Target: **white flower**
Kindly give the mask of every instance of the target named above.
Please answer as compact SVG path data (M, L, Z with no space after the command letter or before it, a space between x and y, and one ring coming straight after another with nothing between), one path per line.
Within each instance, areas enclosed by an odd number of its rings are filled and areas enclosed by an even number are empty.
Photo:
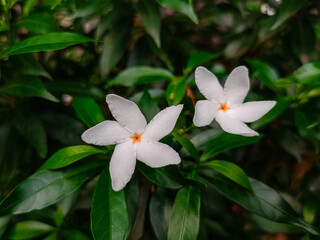
M243 103L243 102L249 90L250 86L247 67L241 66L234 69L227 78L223 89L215 75L203 67L198 67L195 72L195 80L200 92L208 99L198 101L195 107L195 114L193 120L194 124L199 127L208 125L215 119L225 132L246 136L255 136L259 134L248 127L245 123L249 123L257 120L269 111L277 103L274 101L255 101Z
M106 101L112 114L117 121L104 121L87 130L82 134L82 138L86 143L98 145L107 145L116 144L110 163L110 172L112 183L112 188L116 191L121 190L130 180L134 171L137 159L154 168L162 167L171 164L179 164L181 160L177 152L167 145L158 141L170 133L173 129L180 113L183 107L182 105L174 106L169 107L161 111L152 119L148 125L145 118L138 107L135 103L114 94L110 94L106 96Z

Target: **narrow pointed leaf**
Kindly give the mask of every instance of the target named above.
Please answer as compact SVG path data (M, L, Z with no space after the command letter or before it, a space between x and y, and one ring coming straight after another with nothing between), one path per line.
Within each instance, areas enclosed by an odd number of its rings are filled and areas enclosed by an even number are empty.
M21 183L0 203L0 216L11 214L16 214L29 212L33 210L45 208L46 207L57 202L70 194L76 190L89 178L96 174L104 163L87 162L87 163L75 166L58 171L42 170L32 175Z
M75 110L77 116L89 127L91 127L105 120L105 118L99 106L92 98L86 97L74 97L73 100L73 106Z
M89 42L93 42L95 40L75 33L63 32L58 32L54 33L50 33L42 35L31 37L21 41L13 45L4 51L0 56L0 58L4 58L6 56L29 53L44 51L50 51L59 50L77 44Z
M103 171L100 176L99 180L96 186L93 198L91 214L91 229L95 240L127 239L126 238L129 228L129 220L125 197L123 190L117 192L113 191L111 186L111 182L108 165Z
M29 221L24 221L16 223L11 230L8 235L9 240L19 240L28 239L40 236L50 232L54 230L54 227L45 223L37 221L27 220Z
M102 154L105 152L104 151L94 147L86 145L79 145L75 146L71 146L64 148L61 149L56 152L42 165L41 169L56 169L64 167L86 157L96 154Z
M177 194L173 207L171 217L169 223L168 240L182 240L186 239L190 240L197 239L199 229L200 215L200 190L193 187L189 186L180 190Z
M172 133L172 134L176 139L186 150L195 160L199 160L199 156L198 152L196 148L190 140L176 133Z
M230 162L221 160L216 160L208 162L207 162L201 165L204 166L209 167L215 170L224 175L236 183L240 185L248 190L252 192L253 190L247 175L245 173L240 167Z

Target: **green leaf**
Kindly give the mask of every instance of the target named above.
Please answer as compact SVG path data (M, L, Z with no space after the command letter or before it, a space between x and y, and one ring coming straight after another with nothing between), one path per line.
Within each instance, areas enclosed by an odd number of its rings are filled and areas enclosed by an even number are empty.
M33 210L44 208L59 201L81 187L84 181L96 174L104 163L98 163L90 161L79 165L68 168L65 168L60 171L41 170L32 175L21 183L0 203L0 216L11 214L17 214L29 212Z
M113 68L118 62L122 57L126 50L125 46L127 45L132 29L132 22L131 15L132 14L128 13L129 17L128 16L123 20L115 23L114 26L121 26L121 28L117 27L111 30L105 38L104 40L106 43L104 44L102 53L100 57L100 71L102 76L107 76Z
M79 160L92 155L97 154L102 154L105 152L104 151L91 146L85 145L79 145L77 146L71 146L63 148L54 153L41 167L40 169L56 169L64 167L69 165Z
M160 48L161 44L160 38L161 24L161 20L158 6L154 1L146 0L140 0L137 6L138 8L138 12L140 13L144 27L147 33L152 37L158 48Z
M193 22L197 24L198 23L198 19L191 4L192 2L193 1L183 0L157 0L157 2L161 5L166 8L170 8L182 13L188 16Z
M171 82L168 87L166 93L166 98L169 105L175 105L179 104L182 100L185 94L186 90L187 81L183 79L183 80Z
M147 89L146 88L143 92L143 94L138 104L139 107L144 116L145 116L147 121L150 122L152 119L160 110L155 100L152 98Z
M19 117L20 118L16 119L15 124L16 128L25 139L36 149L38 153L41 158L45 158L47 154L48 151L47 138L46 132L42 123L37 117L33 116L18 115Z
M159 81L168 81L172 79L173 77L172 73L165 69L159 68L155 68L147 66L134 66L136 67L132 67L128 68L121 72L114 78L107 83L107 87L109 87L115 85L125 86L128 87L144 83L147 83Z
M35 77L27 76L19 78L18 78L4 85L0 88L0 93L2 93L8 95L16 96L31 97L41 97L54 102L59 102L59 100L46 90L41 80Z
M172 133L172 134L176 139L186 150L195 160L199 160L199 156L198 152L196 148L190 140L176 133Z
M245 173L240 167L230 162L221 160L216 160L208 162L202 164L202 166L209 167L217 171L233 181L243 187L250 191L253 191L247 175Z
M251 124L250 127L256 130L269 123L284 112L287 108L291 105L292 101L290 98L285 97L281 97L276 99L276 104L271 110L258 120Z
M129 221L127 207L126 205L124 191L122 190L117 192L113 191L111 185L111 181L109 171L109 166L107 166L101 174L97 184L95 190L93 198L91 214L91 229L95 240L118 239L125 239L128 233L129 227Z
M81 35L75 33L63 32L59 32L55 33L50 33L42 35L31 37L21 41L11 46L3 52L0 56L1 59L7 56L20 54L37 52L44 51L50 51L59 50L77 44L89 42L93 42L94 40Z
M29 220L30 221L24 221L16 223L11 230L8 235L9 240L19 240L28 239L40 236L50 232L54 230L54 227L45 223L42 222Z
M190 186L180 189L177 194L175 199L169 224L168 236L168 240L182 240L189 239L187 240L197 239L199 229L200 215L200 190Z
M204 161L218 154L234 148L235 148L251 144L258 142L262 136L248 137L241 136L239 135L235 135L227 133L224 132L213 139L207 143L207 147L204 152L200 159L202 161Z
M305 84L317 84L319 83L320 73L320 62L313 62L305 64L292 73L290 76L286 77L286 79L288 79Z
M211 60L215 59L221 56L221 55L222 54L218 53L213 54L208 52L203 52L199 51L201 52L197 52L190 57L187 63L187 69L191 70L196 67Z
M12 216L2 216L4 217L0 217L0 238L1 240L4 233L5 232L8 225L10 221L11 217Z
M46 34L52 32L56 32L58 28L58 27L57 23L52 14L50 14L47 12L39 12L30 15L21 19L21 20L17 22L18 27L26 28L29 32L32 32L38 34Z
M91 127L105 120L105 118L99 106L92 98L86 97L74 97L73 100L73 106L75 110L77 116L89 127Z
M276 82L279 78L278 74L275 68L267 63L261 60L252 59L248 59L247 62L248 62L250 66L254 71L255 76L269 88L274 91L278 91L278 89L275 85L274 82Z
M49 74L43 67L35 58L32 54L25 54L23 55L13 56L9 58L10 68L16 70L17 70L25 75L39 76L48 78L48 79L52 80L51 76Z
M296 212L292 208L286 200L277 192L273 189L262 183L257 180L250 178L251 185L253 190L254 194L229 180L218 176L210 176L206 175L205 177L209 180L212 186L223 195L247 209L262 217L263 217L275 222L290 224L300 227L309 232L313 234L319 235L319 232L314 227L302 220Z
M274 30L281 26L284 22L288 20L292 14L293 14L297 11L303 6L306 1L304 0L283 0L280 6L276 21L274 21L276 22L272 25L271 30Z
M77 230L63 230L62 233L65 238L65 239L70 240L89 240L92 239L83 233Z
M169 197L168 198L168 193L166 189L160 187L156 187L156 191L152 196L150 201L149 210L149 215L152 227L157 239L162 240L167 240L168 225L170 217L170 215L172 207L172 203Z

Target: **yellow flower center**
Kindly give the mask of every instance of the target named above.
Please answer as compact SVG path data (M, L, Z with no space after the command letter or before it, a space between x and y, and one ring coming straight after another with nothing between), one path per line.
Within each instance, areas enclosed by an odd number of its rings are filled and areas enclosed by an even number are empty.
M137 133L136 133L131 137L134 144L135 143L142 141L141 140L141 135Z
M229 109L226 103L221 103L220 106L220 110L224 111L224 112L228 110Z

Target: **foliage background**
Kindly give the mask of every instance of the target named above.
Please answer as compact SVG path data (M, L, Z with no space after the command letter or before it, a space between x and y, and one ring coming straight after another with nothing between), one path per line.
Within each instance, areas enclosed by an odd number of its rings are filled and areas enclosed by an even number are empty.
M319 15L320 7L319 1L304 0L262 1L255 0L235 1L135 0L91 0L41 0L2 0L0 26L1 71L0 80L0 222L0 236L4 239L81 239L119 239L123 238L136 239L217 239L317 239L315 227L319 226L319 123L320 68L319 55L320 21ZM107 165L114 147L97 148L85 146L80 137L85 129L111 117L104 100L107 93L115 93L137 102L149 121L161 109L169 105L183 103L184 109L173 134L162 140L179 151L184 163L178 168L151 169L140 163L133 178L124 191L117 194L110 189ZM222 133L217 125L202 129L192 127L193 108L194 101L203 98L195 86L194 68L202 64L224 81L230 71L238 65L245 65L250 69L251 90L246 100L277 100L277 106L264 117L250 126L262 133L260 138L237 137ZM225 161L219 163L233 170L229 173L219 169L212 160L222 159L235 164L229 166ZM277 211L268 205L254 206L256 196L263 196ZM280 193L299 214L294 213L273 189ZM248 176L260 181L251 180L248 186L246 175L235 166L241 167ZM264 190L251 196L250 186ZM262 187L261 182L269 185L272 189ZM235 178L235 173L240 173L240 180ZM182 225L179 219L186 219ZM101 216L102 222L96 221Z

